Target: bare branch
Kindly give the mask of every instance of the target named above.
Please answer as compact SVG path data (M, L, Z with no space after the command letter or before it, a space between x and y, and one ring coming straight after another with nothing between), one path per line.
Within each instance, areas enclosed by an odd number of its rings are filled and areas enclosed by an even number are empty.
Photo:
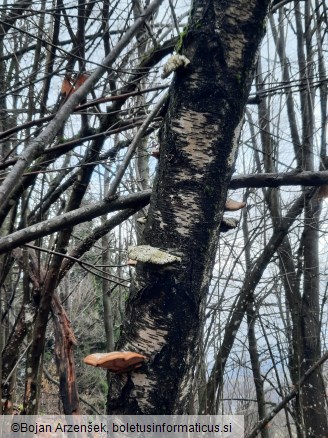
M45 148L54 138L76 106L84 99L88 92L90 92L94 85L112 65L119 55L139 29L144 23L148 16L161 4L162 0L154 0L144 12L124 34L124 35L103 61L103 65L99 66L84 84L74 93L70 97L53 119L40 135L30 142L30 143L19 157L17 162L0 187L0 205L2 209L5 206L9 198L11 193L17 186L21 184L21 179L25 170L31 163Z
M73 226L86 221L89 221L97 217L107 213L128 208L142 208L150 201L151 190L136 193L111 200L108 199L82 207L62 215L25 228L0 239L0 255L16 247L29 242L38 238L55 232L60 230L64 227Z
M286 173L268 173L232 176L229 188L233 189L251 187L255 188L266 187L295 186L318 186L328 184L328 171L294 171Z
M89 221L103 214L127 208L142 208L149 203L151 191L150 190L122 197L111 201L104 200L59 216L39 223L18 231L0 239L0 255L16 247L29 242L35 239L52 233L58 231L64 226L73 226L86 221ZM328 183L328 171L320 171L316 172L306 172L278 174L240 175L232 178L229 188L234 189L246 187L276 187L286 185L320 186Z
M261 431L277 414L279 412L299 393L300 389L304 384L310 375L320 367L324 362L328 360L328 352L326 352L321 358L310 367L299 381L292 391L278 404L276 406L264 419L260 421L257 425L246 438L256 438Z

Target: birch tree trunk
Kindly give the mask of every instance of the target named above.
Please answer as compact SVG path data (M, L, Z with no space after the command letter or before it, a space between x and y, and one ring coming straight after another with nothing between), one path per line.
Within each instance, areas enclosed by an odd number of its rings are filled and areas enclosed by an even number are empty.
M190 65L177 69L171 89L167 114L160 133L160 156L156 180L144 234L144 244L159 248L180 258L180 262L171 265L166 269L156 264L138 262L134 281L127 304L126 317L116 349L131 350L144 354L149 359L139 370L131 374L113 378L108 397L108 414L178 414L187 413L194 366L198 357L199 340L203 325L203 304L208 290L218 238L218 232L237 151L244 110L252 79L258 46L264 33L268 1L258 0L207 1L195 0L192 5L188 27L180 38L177 49L190 60Z

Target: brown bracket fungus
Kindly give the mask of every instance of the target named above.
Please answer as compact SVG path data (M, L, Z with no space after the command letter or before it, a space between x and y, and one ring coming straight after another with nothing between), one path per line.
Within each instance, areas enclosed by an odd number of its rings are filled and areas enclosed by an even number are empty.
M90 355L83 359L84 363L92 366L99 367L109 370L111 372L119 374L125 373L137 368L141 367L142 363L146 358L146 357L138 353L133 352L116 351L108 353L95 353Z
M236 211L241 209L245 207L246 205L246 203L245 202L241 202L235 201L229 198L226 201L225 207L225 211Z

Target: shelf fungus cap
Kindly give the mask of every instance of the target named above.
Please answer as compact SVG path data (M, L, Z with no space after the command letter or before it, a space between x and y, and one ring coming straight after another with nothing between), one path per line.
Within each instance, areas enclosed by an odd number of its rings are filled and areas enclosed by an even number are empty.
M231 218L223 217L220 226L220 232L226 232L237 227L239 222L237 219L233 218Z
M229 198L228 198L225 205L225 211L236 211L241 209L245 207L246 205L246 203L241 201L235 201Z
M181 261L180 257L171 254L158 248L147 245L141 245L135 246L128 247L128 254L129 258L138 262L145 263L149 263L159 265L170 265L177 262Z
M166 63L163 68L163 71L161 77L163 79L167 78L171 73L181 67L186 67L190 64L190 60L185 56L183 55L175 54L170 57Z
M138 353L126 351L115 351L108 353L95 353L90 355L83 359L84 363L92 366L99 367L106 369L114 373L124 373L140 367L146 358L146 357Z

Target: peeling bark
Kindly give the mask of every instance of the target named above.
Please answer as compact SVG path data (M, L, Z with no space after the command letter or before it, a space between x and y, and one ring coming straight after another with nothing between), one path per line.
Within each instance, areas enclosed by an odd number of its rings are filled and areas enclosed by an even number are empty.
M55 329L55 354L57 367L59 374L59 384L60 394L63 405L64 414L69 415L77 415L80 413L79 398L76 379L73 346L77 343L69 321L65 311L60 302L58 295L54 294L52 301L52 310Z

